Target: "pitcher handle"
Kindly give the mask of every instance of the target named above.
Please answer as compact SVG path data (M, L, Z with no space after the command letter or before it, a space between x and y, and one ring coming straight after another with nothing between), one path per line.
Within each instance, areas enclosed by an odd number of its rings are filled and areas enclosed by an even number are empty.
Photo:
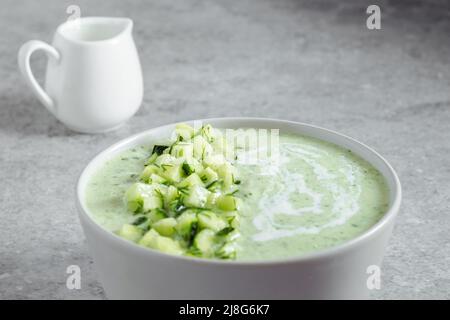
M19 68L27 84L33 92L45 107L53 114L55 114L55 103L53 99L45 92L36 80L32 72L30 65L30 58L34 51L38 50L42 50L46 53L48 57L54 58L56 61L60 61L60 55L58 51L52 46L42 41L36 40L32 40L23 44L20 49L18 55L18 62Z

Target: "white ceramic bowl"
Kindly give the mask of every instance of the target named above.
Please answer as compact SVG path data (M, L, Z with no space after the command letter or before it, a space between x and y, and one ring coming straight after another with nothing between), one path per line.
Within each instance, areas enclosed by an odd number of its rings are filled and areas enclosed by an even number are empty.
M368 297L368 267L372 265L379 266L401 202L401 187L397 175L389 164L375 151L353 139L329 130L310 125L288 121L257 118L219 118L200 120L219 128L229 128L250 127L255 128L280 129L280 133L298 133L328 141L349 149L368 161L382 173L386 180L390 190L390 206L388 211L380 221L361 235L340 245L324 250L288 259L257 262L223 261L174 256L141 247L123 239L104 229L94 222L89 215L85 202L85 188L92 174L108 159L129 148L168 137L174 128L174 124L151 129L118 142L96 156L83 171L78 181L77 192L79 215L99 277L108 298L117 299L323 299L364 299Z

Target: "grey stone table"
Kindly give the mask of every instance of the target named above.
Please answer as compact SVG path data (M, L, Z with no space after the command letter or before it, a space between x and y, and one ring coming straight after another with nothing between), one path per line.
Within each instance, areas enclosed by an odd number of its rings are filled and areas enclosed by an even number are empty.
M50 41L55 27L66 19L65 9L73 1L0 1L0 209L0 299L104 299L105 295L95 273L75 210L74 188L78 174L94 154L121 138L158 125L194 118L230 116L274 117L311 123L343 132L372 146L386 157L398 171L404 188L403 205L384 261L381 290L374 292L373 297L379 299L450 298L450 132L450 8L447 0L415 1L409 6L406 1L377 1L382 11L382 30L367 30L365 9L373 1L290 0L218 1L195 0L179 1L77 1L84 15L130 16L135 22L134 34L145 77L145 99L138 114L118 131L101 135L83 135L70 131L48 114L25 86L17 70L16 53L21 43L34 38ZM66 289L66 267L73 264L79 265L82 272L81 290ZM38 55L33 61L37 74L42 78L46 59Z

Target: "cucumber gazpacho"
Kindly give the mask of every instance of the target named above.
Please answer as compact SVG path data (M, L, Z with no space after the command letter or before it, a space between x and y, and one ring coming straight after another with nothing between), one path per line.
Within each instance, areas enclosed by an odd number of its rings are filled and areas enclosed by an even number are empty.
M357 236L371 227L386 213L389 203L388 188L382 175L370 164L349 150L321 140L297 134L280 134L278 144L278 155L275 161L270 157L253 161L247 160L259 152L247 146L237 145L227 140L223 132L208 125L195 129L185 124L178 124L172 137L167 139L168 143L133 148L106 162L93 176L89 182L86 193L86 202L91 216L99 225L139 245L172 254L221 259L256 260L291 257L334 246Z

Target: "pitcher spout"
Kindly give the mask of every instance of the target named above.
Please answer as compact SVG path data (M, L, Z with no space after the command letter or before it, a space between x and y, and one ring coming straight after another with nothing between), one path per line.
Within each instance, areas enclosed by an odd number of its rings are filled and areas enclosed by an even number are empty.
M118 32L118 36L119 35L123 33L131 33L133 26L133 21L129 18L107 18L105 19L110 19L110 27L113 28L117 28Z
M133 27L133 22L130 18L114 17L82 17L82 18L71 20L59 26L57 33L62 37L69 41L82 43L98 42L113 41L125 35L130 35Z

